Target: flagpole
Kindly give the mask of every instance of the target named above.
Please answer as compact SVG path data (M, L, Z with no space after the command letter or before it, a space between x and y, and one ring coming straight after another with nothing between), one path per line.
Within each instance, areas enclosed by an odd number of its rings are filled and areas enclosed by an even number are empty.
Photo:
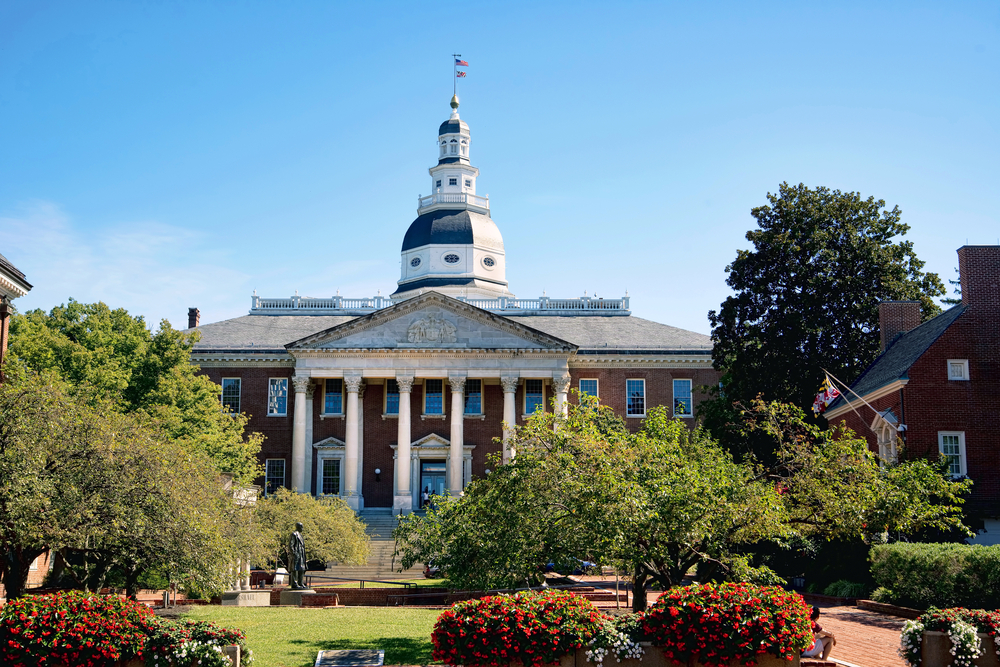
M457 71L458 61L461 57L461 54L453 54L453 95L457 95Z
M820 369L831 379L842 386L848 391L853 394L863 403L867 406L881 419L891 426L893 425L877 410L872 406L862 397L854 391L847 385L825 369ZM845 396L845 402L847 403L863 422L867 424L851 403ZM878 437L878 433L868 424L868 428Z

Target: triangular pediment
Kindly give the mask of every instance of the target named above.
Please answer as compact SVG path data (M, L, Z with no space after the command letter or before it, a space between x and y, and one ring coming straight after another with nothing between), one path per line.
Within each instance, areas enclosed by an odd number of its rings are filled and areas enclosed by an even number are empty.
M286 345L288 350L387 349L529 349L543 351L572 351L577 347L568 342L501 316L435 292L428 292L400 303L314 334Z

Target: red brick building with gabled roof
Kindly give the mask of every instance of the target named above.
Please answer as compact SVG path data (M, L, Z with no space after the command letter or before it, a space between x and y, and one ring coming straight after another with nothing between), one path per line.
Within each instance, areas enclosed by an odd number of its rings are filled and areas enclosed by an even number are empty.
M825 413L831 424L843 421L867 441L885 459L945 456L954 476L967 476L975 483L966 507L972 514L985 520L985 532L976 539L981 543L1000 543L1000 354L1000 246L964 246L958 250L962 302L929 321L920 323L920 302L885 302L879 310L883 352L851 385L852 391L864 398L879 415L848 391Z

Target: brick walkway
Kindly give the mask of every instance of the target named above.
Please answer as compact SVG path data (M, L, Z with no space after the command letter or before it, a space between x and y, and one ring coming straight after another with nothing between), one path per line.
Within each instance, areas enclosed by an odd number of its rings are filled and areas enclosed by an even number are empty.
M820 624L826 630L836 635L837 643L829 658L861 667L904 667L906 663L899 657L896 651L899 646L899 635L903 625L904 619L865 610L852 606L834 606L826 607L819 605L821 609Z

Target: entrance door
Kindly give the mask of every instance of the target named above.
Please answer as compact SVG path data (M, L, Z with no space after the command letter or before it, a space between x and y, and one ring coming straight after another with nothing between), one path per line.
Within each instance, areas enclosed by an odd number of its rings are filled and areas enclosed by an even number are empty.
M420 476L420 484L419 495L422 499L425 489L431 495L444 495L446 486L446 461L442 460L433 460L429 461L421 461Z

